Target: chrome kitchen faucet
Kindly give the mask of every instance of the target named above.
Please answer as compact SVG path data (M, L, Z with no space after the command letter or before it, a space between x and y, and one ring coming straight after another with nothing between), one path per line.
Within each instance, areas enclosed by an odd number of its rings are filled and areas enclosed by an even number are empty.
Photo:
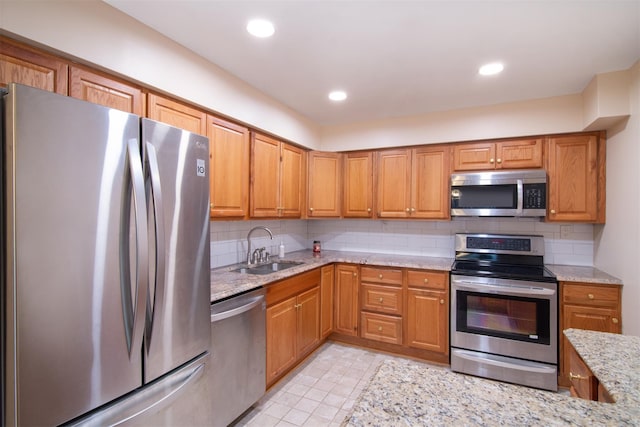
M259 229L265 230L270 236L271 240L273 240L273 235L271 231L266 227L262 226L256 226L251 229L248 233L247 238L248 247L247 254L247 265L250 266L256 264L255 258L255 254L251 254L251 241L250 239L253 232ZM262 259L262 255L260 252L260 256Z

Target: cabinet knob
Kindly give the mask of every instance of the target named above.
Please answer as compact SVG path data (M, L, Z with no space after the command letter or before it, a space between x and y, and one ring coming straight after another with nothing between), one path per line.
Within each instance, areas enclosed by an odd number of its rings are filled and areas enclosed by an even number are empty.
M552 214L556 214L556 210L555 209L551 209L550 212Z
M380 278L378 279L381 279L383 278L383 275L381 274L380 273L378 277Z
M570 380L584 380L588 379L588 377L584 377L580 375L576 374L574 374L571 372L570 371L569 376Z
M445 302L445 300L444 299L440 299L440 303L442 306Z
M489 160L489 163L493 164L495 160L492 158Z
M314 210L314 208L310 207L309 209L312 213Z
M357 277L357 273L354 272L353 275L353 277Z
M498 158L497 161L498 164L501 164L502 163L502 159Z
M210 209L214 209L214 205L212 202L210 205Z
M378 331L382 332L383 329L382 326L379 326L378 329Z
M406 212L410 212L410 208L406 208Z
M589 292L588 297L591 301L592 300L594 299L594 295L590 293Z
M424 283L427 284L428 284L429 280L428 278L424 278Z
M612 322L615 324L618 324L619 321L618 318L612 318Z
M383 303L383 299L381 296L379 299L380 304L381 303Z
M415 208L411 208L411 212L415 212L416 209Z
M367 212L371 213L370 212L373 210L371 208L367 208Z

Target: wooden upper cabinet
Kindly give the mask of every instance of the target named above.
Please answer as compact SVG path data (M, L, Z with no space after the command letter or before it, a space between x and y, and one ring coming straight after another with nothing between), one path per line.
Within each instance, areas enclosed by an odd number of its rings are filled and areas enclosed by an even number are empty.
M73 97L97 104L142 116L145 116L144 101L144 96L141 89L126 82L75 66L72 66L70 70L70 86L69 95Z
M53 92L64 95L68 94L68 67L67 63L53 56L3 37L0 37L0 87L6 87L8 83L13 82Z
M378 169L377 214L379 218L403 218L444 219L449 218L449 203L448 199L450 154L450 146L444 145L428 146L416 149L383 150L379 152L377 165Z
M308 216L313 218L322 217L339 217L341 213L341 208L340 203L341 199L342 175L342 155L338 153L328 152L310 152L308 156L308 187L307 198L308 196L307 208Z
M411 184L412 173L411 172L411 149L396 149L394 150L385 150L377 152L377 216L380 218L408 218L410 214Z
M300 218L302 215L303 197L306 180L305 177L305 163L306 155L305 151L299 148L285 143L281 143L281 165L280 198L279 202L281 207L279 217Z
M455 144L453 149L454 165L454 171L492 170L497 169L543 168L543 138L536 138L534 139L527 139L507 140L495 142L489 142L467 143Z
M148 100L147 117L154 120L165 123L178 128L186 130L190 132L202 135L206 135L207 129L207 114L203 111L175 100L153 93L148 93Z
M426 147L412 150L412 176L411 199L411 218L432 219L446 219L450 217L450 200L449 196L450 170L450 159L451 147L446 145L438 145L440 146Z
M302 214L303 191L305 180L304 150L258 133L252 133L251 144L250 217L283 217L300 218Z
M562 221L604 223L605 219L605 147L604 134L580 134L549 138L547 154L548 190L548 204L547 221Z
M344 159L343 174L344 180L342 213L344 217L355 218L371 218L373 215L373 152L356 152L345 154Z
M244 218L248 216L249 174L249 158L250 142L249 131L246 127L209 115L207 119L208 127L206 133L209 139L210 147L210 217L215 218Z

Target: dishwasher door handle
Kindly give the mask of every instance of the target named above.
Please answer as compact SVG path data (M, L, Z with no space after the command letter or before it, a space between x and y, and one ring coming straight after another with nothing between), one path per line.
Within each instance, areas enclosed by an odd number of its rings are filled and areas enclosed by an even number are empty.
M218 313L211 313L211 323L215 322L239 315L248 311L263 303L264 299L265 299L263 295L260 295L249 300L249 302L243 305Z

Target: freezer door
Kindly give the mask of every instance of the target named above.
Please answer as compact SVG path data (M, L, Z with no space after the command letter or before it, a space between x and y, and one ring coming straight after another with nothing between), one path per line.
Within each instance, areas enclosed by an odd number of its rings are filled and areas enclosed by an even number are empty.
M210 341L209 307L210 303L209 170L208 138L150 120L142 119L142 135L149 210L149 229L151 253L157 252L156 257L151 259L150 288L147 310L147 325L145 335L145 362L144 379L147 383L209 350Z
M4 104L6 129L4 170L6 183L6 338L5 425L56 425L79 416L140 386L142 382L141 344L143 328L134 325L134 308L136 297L146 299L145 283L147 266L144 253L146 242L138 246L135 239L146 240L144 187L141 165L132 164L139 155L139 131L139 117L20 85L10 85ZM144 225L144 231L130 233L136 221ZM137 183L138 194L131 194L131 184Z

